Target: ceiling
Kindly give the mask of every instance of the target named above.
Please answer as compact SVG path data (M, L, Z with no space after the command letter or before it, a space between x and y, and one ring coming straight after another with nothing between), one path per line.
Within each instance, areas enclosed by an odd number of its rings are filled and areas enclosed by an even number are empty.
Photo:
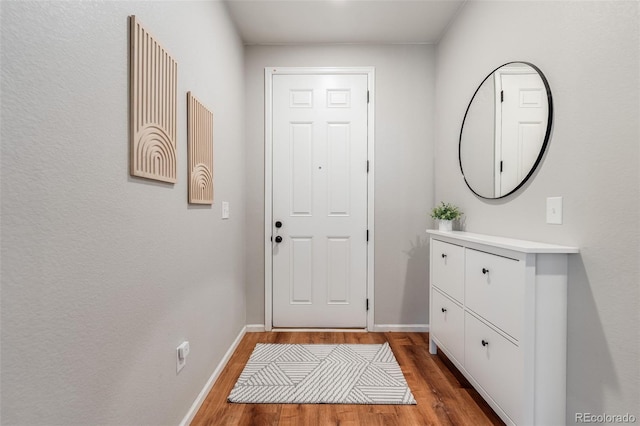
M467 0L225 0L230 14L245 44L346 44L350 43L363 44L394 44L419 43L424 44L437 43L450 23Z

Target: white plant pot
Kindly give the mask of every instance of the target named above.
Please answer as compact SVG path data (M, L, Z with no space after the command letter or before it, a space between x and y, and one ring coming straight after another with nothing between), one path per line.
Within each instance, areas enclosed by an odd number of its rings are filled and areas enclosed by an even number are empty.
M453 225L453 221L451 220L439 220L439 230L442 231L452 231Z

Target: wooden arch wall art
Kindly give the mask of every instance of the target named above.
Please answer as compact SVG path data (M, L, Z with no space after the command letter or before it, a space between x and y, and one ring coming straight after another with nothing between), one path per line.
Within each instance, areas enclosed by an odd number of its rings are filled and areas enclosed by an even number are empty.
M130 16L130 175L166 182L175 183L177 175L176 171L177 167L176 129L177 125L177 63L169 54L150 34L134 16Z
M213 204L213 115L198 99L193 96L191 92L187 92L187 138L188 160L188 195L189 203L196 204Z

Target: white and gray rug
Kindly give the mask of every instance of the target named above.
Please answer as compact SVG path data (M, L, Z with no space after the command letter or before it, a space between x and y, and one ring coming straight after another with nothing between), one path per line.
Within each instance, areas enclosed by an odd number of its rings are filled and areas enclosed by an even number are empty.
M237 403L352 404L417 404L388 343L382 344L257 344L249 360L229 396L227 401Z

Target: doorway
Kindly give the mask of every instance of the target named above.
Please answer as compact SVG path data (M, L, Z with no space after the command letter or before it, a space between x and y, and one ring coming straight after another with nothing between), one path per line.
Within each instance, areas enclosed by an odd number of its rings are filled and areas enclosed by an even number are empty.
M373 105L374 69L368 68L266 68L265 74L265 329L280 328L371 328L373 324Z

